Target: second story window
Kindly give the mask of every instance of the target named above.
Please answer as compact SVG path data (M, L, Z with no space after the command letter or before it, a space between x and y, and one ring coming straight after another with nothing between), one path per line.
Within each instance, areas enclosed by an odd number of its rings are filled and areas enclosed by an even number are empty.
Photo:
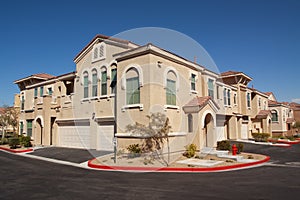
M223 97L224 95L224 105L227 105L227 90L228 89L224 88Z
M24 131L24 126L23 122L20 122L20 135L22 135Z
M33 120L27 120L27 136L30 136L31 138L32 134L32 124Z
M34 88L34 97L37 97L38 95L38 88Z
M173 71L169 71L167 75L166 86L166 104L169 105L176 105L176 82L177 78L175 73Z
M48 88L48 93L51 97L52 96L53 92L52 88L50 88L52 87Z
M196 75L195 74L191 74L191 90L195 91L196 89Z
M84 98L88 98L89 94L89 90L88 92L89 88L88 86L89 84L88 78L88 74L86 71L83 76L83 80L84 94Z
M114 94L115 94L116 90L117 76L117 69L115 68L116 69L112 69L111 72L111 86L110 84L111 89L111 93Z
M247 93L247 107L250 108L251 108L251 93Z
M43 97L44 91L44 87L42 85L40 88L40 97Z
M271 112L272 116L272 122L278 122L278 114L276 110L272 110Z
M214 99L214 81L211 79L209 79L208 82L208 95L213 98L211 99Z
M140 102L140 89L139 80L139 76L138 72L134 69L130 69L126 74L126 101L128 105L131 104L139 104Z
M21 97L21 110L24 110L25 106L25 99L23 95Z
M229 107L231 104L231 91L229 90L227 90L227 98L228 100L227 101Z
M237 105L237 94L234 94L234 105Z
M92 96L95 97L98 95L98 90L97 92L98 84L97 70L93 70L92 73Z
M101 74L101 95L107 95L107 72L105 68L103 68Z

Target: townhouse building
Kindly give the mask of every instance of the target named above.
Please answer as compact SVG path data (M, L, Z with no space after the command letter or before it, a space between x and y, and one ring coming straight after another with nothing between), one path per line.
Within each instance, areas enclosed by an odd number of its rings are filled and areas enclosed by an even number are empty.
M84 148L110 151L113 150L113 138L116 137L118 142L118 148L124 148L130 144L142 142L143 138L139 135L133 135L127 131L127 126L135 123L148 124L149 120L147 116L152 113L162 112L169 118L171 129L169 136L171 152L183 150L185 145L192 143L196 144L200 150L205 147L215 148L217 141L228 139L249 139L252 132L272 132L272 113L269 109L269 96L253 88L249 88L248 85L252 78L241 72L231 71L219 74L211 71L200 65L185 59L173 53L149 43L141 47L131 42L102 35L97 35L74 59L77 71L55 77L47 74L37 74L14 81L20 88L21 113L20 118L20 132L32 136L35 145L54 145L68 147Z

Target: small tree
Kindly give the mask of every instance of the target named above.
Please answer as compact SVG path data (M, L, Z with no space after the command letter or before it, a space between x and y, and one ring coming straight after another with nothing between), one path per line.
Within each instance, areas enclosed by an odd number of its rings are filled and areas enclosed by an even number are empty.
M165 163L168 165L170 158L170 154L169 141L168 134L170 131L171 127L169 124L169 120L166 116L165 114L159 113L152 113L151 115L147 116L149 119L149 123L147 126L136 122L134 125L127 125L126 130L126 131L131 132L131 134L135 136L139 136L144 138L144 142L142 146L142 151L145 152L155 152L160 151L162 155L162 151L164 144L165 140L166 141L168 145L168 161Z
M17 109L13 107L10 107L6 105L4 105L1 111L0 116L0 125L2 128L2 138L4 138L8 127L11 126L13 128L13 132L15 133L17 129L18 123L18 119L19 113Z

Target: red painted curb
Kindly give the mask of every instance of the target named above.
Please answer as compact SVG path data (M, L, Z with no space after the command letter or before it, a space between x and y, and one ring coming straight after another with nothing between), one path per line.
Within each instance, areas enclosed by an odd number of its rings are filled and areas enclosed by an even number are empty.
M29 152L33 151L33 149L29 149L19 150L11 149L3 147L0 147L1 150L7 151L13 153L22 153Z
M270 156L266 156L266 158L262 160L250 163L243 163L230 166L223 166L207 168L171 168L165 167L161 168L149 167L135 167L115 166L110 166L94 164L91 162L97 158L92 159L88 161L88 166L92 168L105 170L112 171L112 170L119 171L147 171L151 172L155 171L162 172L215 172L229 170L241 168L249 167L261 164L270 160Z
M291 141L279 140L267 140L270 142L281 143L293 145L291 144L299 144L300 142L300 140Z

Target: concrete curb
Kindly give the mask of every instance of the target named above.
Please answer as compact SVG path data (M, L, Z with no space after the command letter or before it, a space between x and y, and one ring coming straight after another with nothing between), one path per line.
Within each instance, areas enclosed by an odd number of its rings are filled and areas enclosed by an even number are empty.
M257 161L250 163L244 163L228 166L211 167L207 168L196 168L198 167L191 168L193 167L185 168L171 168L165 167L161 168L149 167L136 167L116 166L110 166L95 164L91 162L97 158L88 161L88 167L107 171L121 171L142 172L178 172L176 173L185 172L218 172L225 171L242 169L252 167L254 167L264 163L270 160L270 156L266 156L266 158L262 160Z
M34 150L32 149L33 148L20 150L7 148L3 147L0 147L0 150L9 151L7 152L16 153L24 153L31 152Z

